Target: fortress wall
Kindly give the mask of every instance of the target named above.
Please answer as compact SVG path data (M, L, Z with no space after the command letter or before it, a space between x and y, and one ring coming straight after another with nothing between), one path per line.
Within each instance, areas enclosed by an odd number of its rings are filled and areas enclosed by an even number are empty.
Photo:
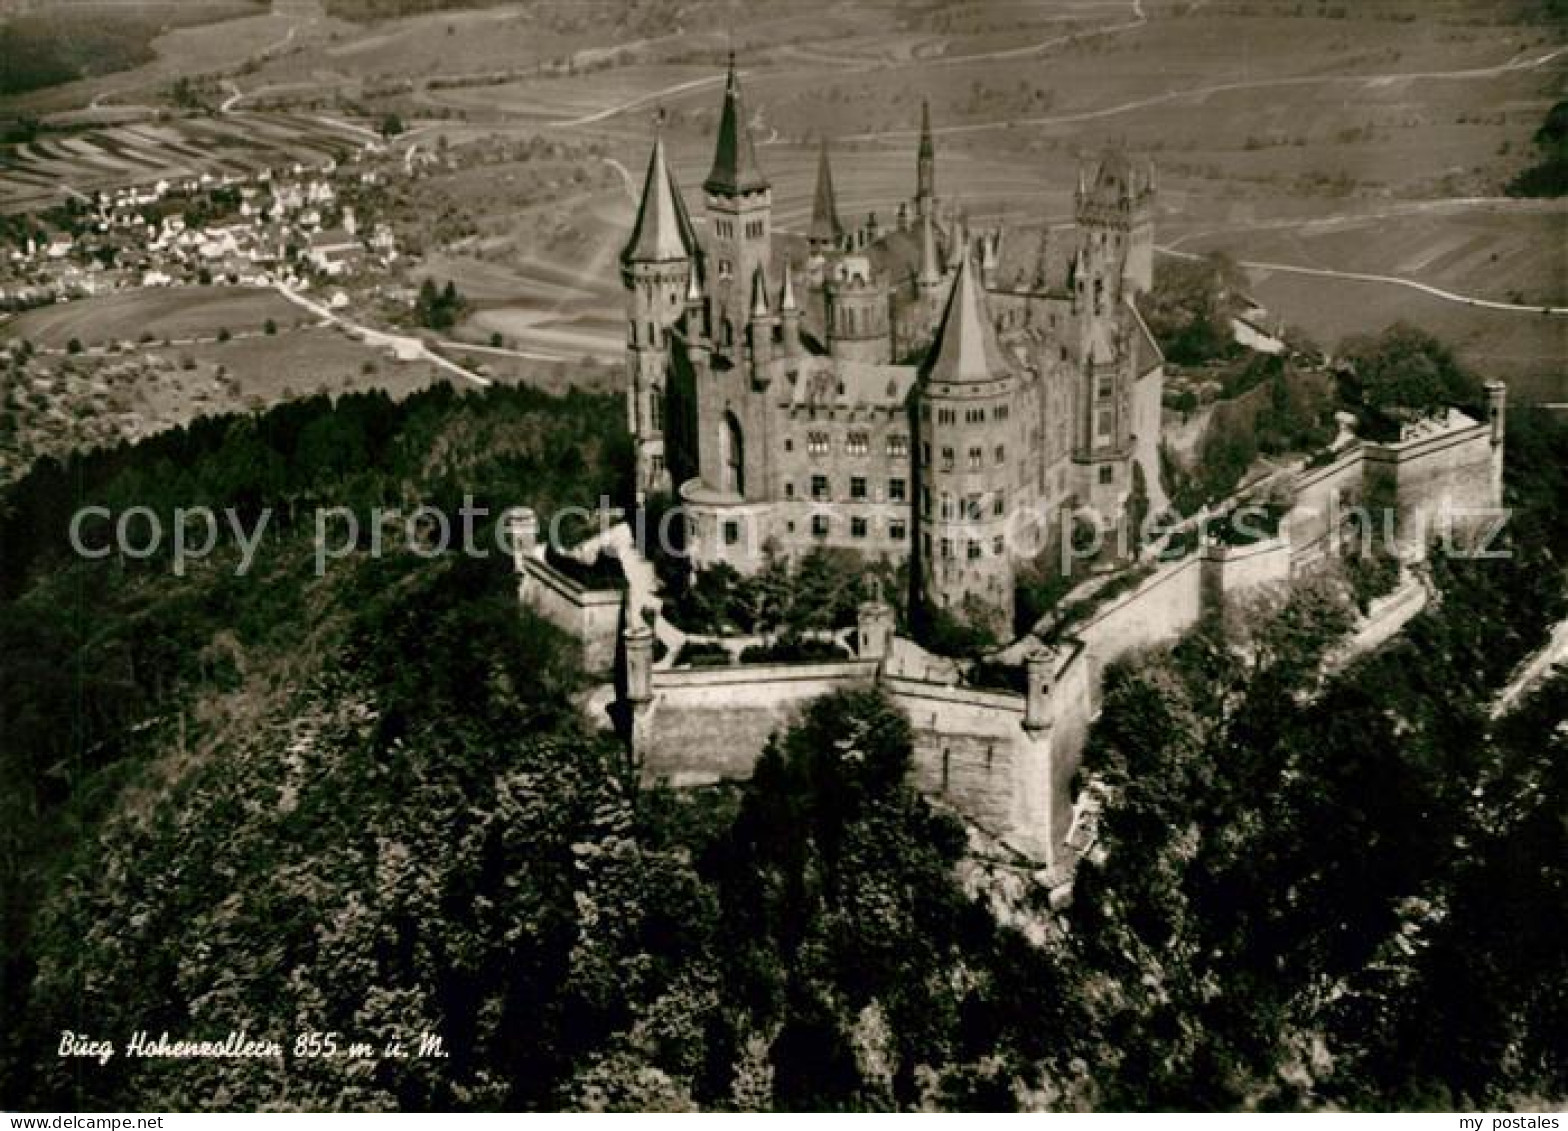
M520 584L522 599L545 619L578 639L582 644L584 665L590 671L604 670L612 666L615 661L624 591L617 589L595 590L589 589L552 567L541 558L528 556L521 559L523 575Z
M1364 473L1364 449L1359 445L1351 445L1332 462L1321 467L1306 470L1293 484L1296 496L1295 505L1282 522L1282 529L1287 533L1297 568L1317 560L1329 552L1332 517L1346 500L1360 498Z
M1033 713L1019 693L959 686L950 665L916 651L912 663L907 642L893 639L886 667L871 659L804 664L754 665L655 671L651 677L652 700L644 707L637 745L646 777L686 786L749 775L769 736L789 726L805 702L838 689L880 684L912 720L915 776L918 787L1029 856L1056 867L1070 822L1076 779L1089 726L1098 712L1103 666L1130 651L1173 641L1197 623L1203 611L1248 588L1286 580L1327 550L1331 514L1346 498L1360 502L1368 475L1387 475L1398 489L1401 508L1421 519L1440 506L1495 506L1494 447L1485 425L1447 430L1394 445L1356 445L1328 464L1302 473L1285 535L1249 546L1206 548L1179 561L1162 565L1137 588L1104 606L1079 626L1075 641L1057 647L1057 664ZM1425 606L1426 589L1413 579L1377 604L1343 651L1346 660L1389 639ZM545 615L591 617L585 597L570 598L567 584L533 586ZM538 563L528 576L546 582L556 572Z
M1174 640L1198 621L1202 608L1201 580L1202 562L1198 553L1176 562L1163 565L1144 583L1097 612L1074 634L1084 643L1091 684L1097 691L1100 673L1105 665L1128 651Z
M882 682L891 697L909 716L914 730L914 776L918 789L946 802L993 835L1048 851L1045 780L1043 754L1023 727L1025 701L1022 695L886 676Z
M1292 552L1290 543L1282 536L1245 546L1208 546L1203 550L1202 579L1205 600L1216 605L1226 597L1262 585L1286 582L1291 576Z
M1464 527L1483 516L1463 514L1465 510L1477 511L1498 506L1492 473L1494 451L1489 427L1483 423L1392 444L1367 445L1366 454L1367 476L1393 482L1398 496L1400 542L1413 549L1426 546L1432 537L1446 533L1453 526Z
M875 660L823 663L758 665L654 671L652 675L654 696L640 731L646 738L638 749L644 780L665 779L678 787L747 778L772 733L786 729L806 702L838 689L870 685L878 669Z

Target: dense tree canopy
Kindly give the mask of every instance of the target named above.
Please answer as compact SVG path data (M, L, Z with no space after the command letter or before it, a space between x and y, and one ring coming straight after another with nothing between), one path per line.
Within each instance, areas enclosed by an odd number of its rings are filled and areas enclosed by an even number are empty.
M913 787L911 722L870 690L819 699L773 740L745 785L682 792L648 787L576 705L583 684L572 643L516 606L508 562L359 549L317 577L307 508L340 501L589 504L624 481L624 447L603 435L601 401L500 390L462 398L446 389L396 405L379 397L318 398L34 470L0 505L0 892L5 897L0 1093L18 1106L252 1108L911 1109L1513 1106L1567 1095L1564 823L1568 687L1561 673L1495 720L1494 696L1567 608L1568 429L1529 412L1510 418L1506 559L1433 559L1431 606L1386 648L1347 663L1338 647L1353 619L1348 586L1326 575L1109 670L1084 766L1102 800L1098 839L1061 918L1031 877ZM63 550L58 518L86 499L171 509L196 503L278 513L254 573L238 579L229 555L174 578L166 558L77 562ZM53 1055L63 1028L121 1041L137 1028L213 1039L237 1028L287 1045L279 1060L68 1060ZM372 1056L309 1057L291 1039L310 1030L377 1046ZM796 581L828 606L844 578L820 565ZM445 1057L382 1055L393 1037L413 1050L424 1032L440 1036Z

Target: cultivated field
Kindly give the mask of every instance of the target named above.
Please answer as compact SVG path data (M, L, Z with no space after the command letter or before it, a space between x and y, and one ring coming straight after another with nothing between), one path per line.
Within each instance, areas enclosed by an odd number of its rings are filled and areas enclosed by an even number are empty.
M231 333L262 330L269 318L279 327L293 326L309 320L299 308L268 289L233 287L172 287L125 291L37 308L23 313L0 326L0 340L27 340L36 347L62 349L74 338L86 346L145 339L176 341L213 337L226 328Z
M761 161L774 184L776 224L798 232L808 217L818 137L832 136L841 213L852 222L873 211L887 224L911 192L920 100L929 97L938 136L938 193L978 224L1004 221L1015 239L1069 219L1079 163L1114 139L1154 158L1160 171L1159 243L1190 251L1222 248L1240 259L1406 278L1477 298L1533 305L1568 302L1562 254L1568 232L1562 207L1499 201L1505 183L1531 160L1530 140L1568 76L1568 39L1524 1L1386 0L1371 4L1286 0L1075 0L1047 4L839 5L809 2L761 8L731 0L625 5L504 5L359 25L327 18L316 4L294 0L266 16L177 32L158 41L160 71L111 77L149 96L172 66L217 75L238 98L216 117L121 123L71 138L48 135L0 169L0 200L52 192L55 179L99 185L168 168L246 167L359 142L380 113L394 108L411 126L404 147L495 136L589 144L601 153L546 183L505 165L457 169L437 184L481 234L436 249L419 271L454 280L473 305L460 335L483 343L493 332L542 358L620 352L618 253L632 216L627 187L641 182L653 112L663 109L671 159L699 225L726 50L736 46ZM1254 286L1275 313L1332 345L1338 334L1406 317L1450 336L1470 361L1564 400L1560 318L1468 307L1390 285L1273 274ZM243 32L244 49L218 42L228 26ZM101 96L109 79L74 86ZM284 112L252 113L276 101Z

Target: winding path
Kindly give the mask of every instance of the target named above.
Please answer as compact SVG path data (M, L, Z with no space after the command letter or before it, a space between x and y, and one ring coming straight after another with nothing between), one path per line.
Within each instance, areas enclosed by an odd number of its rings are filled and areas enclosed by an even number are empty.
M425 361L481 387L492 385L491 380L471 371L433 351L425 341L417 337L392 333L367 327L349 320L326 306L278 282L273 284L274 289L286 300L314 314L343 328L353 336L367 345L390 349L400 361Z
M1238 81L1172 91L1107 107L1067 114L1008 119L936 127L932 132L938 135L954 135L1017 127L1071 124L1117 116L1190 98L1200 98L1215 94L1301 86L1347 84L1366 86L1381 86L1409 80L1463 80L1494 77L1509 73L1536 69L1568 53L1568 45L1533 58L1518 58L1489 67L1458 70L1350 75L1314 75ZM916 136L916 131L902 129L845 135L844 141L901 140Z
M1401 286L1447 301L1481 309L1554 316L1568 315L1568 307L1556 306L1533 306L1485 299L1450 291L1404 277L1309 267L1297 265L1258 261L1238 260L1238 265L1245 269L1270 271L1298 275ZM1181 251L1167 245L1156 247L1156 251L1167 256L1187 260L1197 260L1204 257L1198 253Z

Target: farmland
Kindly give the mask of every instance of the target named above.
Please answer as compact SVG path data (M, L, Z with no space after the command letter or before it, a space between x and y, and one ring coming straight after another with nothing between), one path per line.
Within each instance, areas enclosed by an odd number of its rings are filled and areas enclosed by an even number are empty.
M22 314L0 326L0 339L27 340L40 349L64 349L73 338L85 346L144 340L176 340L215 336L221 331L261 331L270 318L279 328L303 321L301 311L268 289L178 287L126 291L43 307Z
M1476 298L1532 306L1565 304L1563 208L1499 200L1505 183L1529 162L1529 140L1568 75L1564 36L1529 5L1393 0L1372 6L1273 0L1067 2L1047 5L799 5L761 10L713 0L677 5L651 0L633 5L485 5L358 23L342 18L351 8L296 2L228 22L178 29L155 41L155 64L30 95L66 112L98 99L103 113L159 104L170 74L207 74L225 96L221 113L105 122L14 148L0 173L0 204L29 208L64 182L80 189L195 170L243 172L290 159L312 161L366 141L380 114L395 111L410 128L397 147L549 141L566 147L554 165L499 162L449 168L420 186L415 210L461 213L463 236L422 245L414 274L452 280L471 301L455 336L478 344L501 339L539 358L614 357L622 346L616 254L632 217L629 192L641 175L653 112L663 110L672 164L698 222L725 52L736 47L761 160L773 183L776 227L799 233L809 213L817 139L832 136L840 212L852 222L873 211L886 224L911 190L919 100L929 97L938 140L938 192L978 224L1005 223L1010 240L1034 241L1040 224L1068 221L1079 162L1113 139L1154 158L1161 174L1157 240L1183 252L1223 250L1242 260L1399 277ZM1451 339L1468 361L1544 398L1568 400L1561 364L1564 318L1467 306L1393 285L1255 272L1252 289L1276 314L1331 347L1341 335L1407 317Z

